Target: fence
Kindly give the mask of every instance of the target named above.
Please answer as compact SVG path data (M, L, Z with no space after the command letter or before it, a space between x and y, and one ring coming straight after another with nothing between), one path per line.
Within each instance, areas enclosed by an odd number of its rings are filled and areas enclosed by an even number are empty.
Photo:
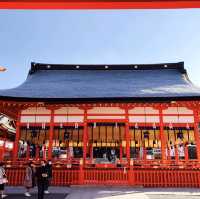
M79 184L98 185L129 185L133 186L156 187L200 187L200 170L198 169L144 169L146 168L138 169L129 169L117 168L113 169L99 168L72 169L71 169L63 168L53 168L53 176L52 185L56 186L75 185ZM6 171L8 178L9 184L14 186L19 185L23 185L24 175L25 177L25 169L21 167L11 167L6 169Z

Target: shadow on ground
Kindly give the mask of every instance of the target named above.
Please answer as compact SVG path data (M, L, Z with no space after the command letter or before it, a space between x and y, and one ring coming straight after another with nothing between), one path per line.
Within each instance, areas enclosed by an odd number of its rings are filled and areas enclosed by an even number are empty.
M32 194L32 196L30 197L26 197L22 194L10 194L5 198L10 199L28 199L26 198L33 199L37 199L37 194ZM48 194L50 195L46 195L45 194L44 199L65 199L67 195L68 194Z

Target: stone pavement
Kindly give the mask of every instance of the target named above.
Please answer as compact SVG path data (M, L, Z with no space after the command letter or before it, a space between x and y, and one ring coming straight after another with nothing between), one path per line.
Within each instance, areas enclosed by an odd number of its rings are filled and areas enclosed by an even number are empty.
M74 186L70 187L50 187L51 194L48 197L46 194L44 199L189 199L200 199L200 189L194 188L146 188L130 187L126 187L120 186L122 187L100 186ZM24 187L6 187L6 192L9 196L6 198L11 199L24 199L23 192L24 194ZM36 189L32 190L33 196L29 199L37 199L37 194L36 196L37 191Z
M94 187L71 187L71 191L67 197L67 199L173 199L200 199L200 190L198 189L186 188L145 188L123 187L107 187L109 186L102 187L98 187L92 186Z
M5 188L5 194L9 195L5 198L10 199L28 199L26 198L33 199L37 199L37 188L31 189L30 193L31 193L32 196L30 197L26 197L24 196L25 188L20 186L18 187L19 186L14 187L10 186ZM65 199L69 193L70 192L70 188L68 187L50 187L49 190L51 194L45 195L44 199Z

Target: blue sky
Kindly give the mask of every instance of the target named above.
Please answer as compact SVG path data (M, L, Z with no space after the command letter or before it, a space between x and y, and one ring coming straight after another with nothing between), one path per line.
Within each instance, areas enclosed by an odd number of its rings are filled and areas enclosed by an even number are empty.
M185 65L188 71L190 79L196 84L200 86L200 9L188 9L186 10L99 10L71 11L67 10L59 11L46 11L0 10L0 65L5 66L8 70L0 75L0 89L15 87L24 81L29 70L31 61L48 63L85 64L118 64L122 63L127 64L138 64L149 63L170 62L185 61Z

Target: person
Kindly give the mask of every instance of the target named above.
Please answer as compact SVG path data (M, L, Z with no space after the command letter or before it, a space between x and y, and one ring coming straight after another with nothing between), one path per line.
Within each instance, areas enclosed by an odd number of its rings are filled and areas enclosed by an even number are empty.
M171 159L175 159L175 148L172 144L170 147L170 157Z
M4 194L5 183L7 182L6 173L4 167L4 165L1 161L0 166L0 188L1 198L5 198L7 195Z
M34 179L33 181L34 177L34 174L32 162L29 162L26 167L26 171L24 181L24 185L26 189L26 192L23 194L27 197L30 197L31 196L30 191L30 189L34 187Z
M113 147L111 150L111 161L113 164L116 160L116 157L115 150Z
M185 153L183 144L180 144L178 147L178 151L179 157L180 159L184 159L185 157Z
M49 194L50 193L48 189L52 179L52 164L51 160L48 160L47 165L46 163L46 168L48 176L48 180L45 184L45 189L44 193L47 194Z
M45 161L43 160L42 160L40 165L37 169L36 174L37 181L38 193L38 199L42 199L44 198L44 194L45 184L47 183L48 179L48 173L46 167Z

